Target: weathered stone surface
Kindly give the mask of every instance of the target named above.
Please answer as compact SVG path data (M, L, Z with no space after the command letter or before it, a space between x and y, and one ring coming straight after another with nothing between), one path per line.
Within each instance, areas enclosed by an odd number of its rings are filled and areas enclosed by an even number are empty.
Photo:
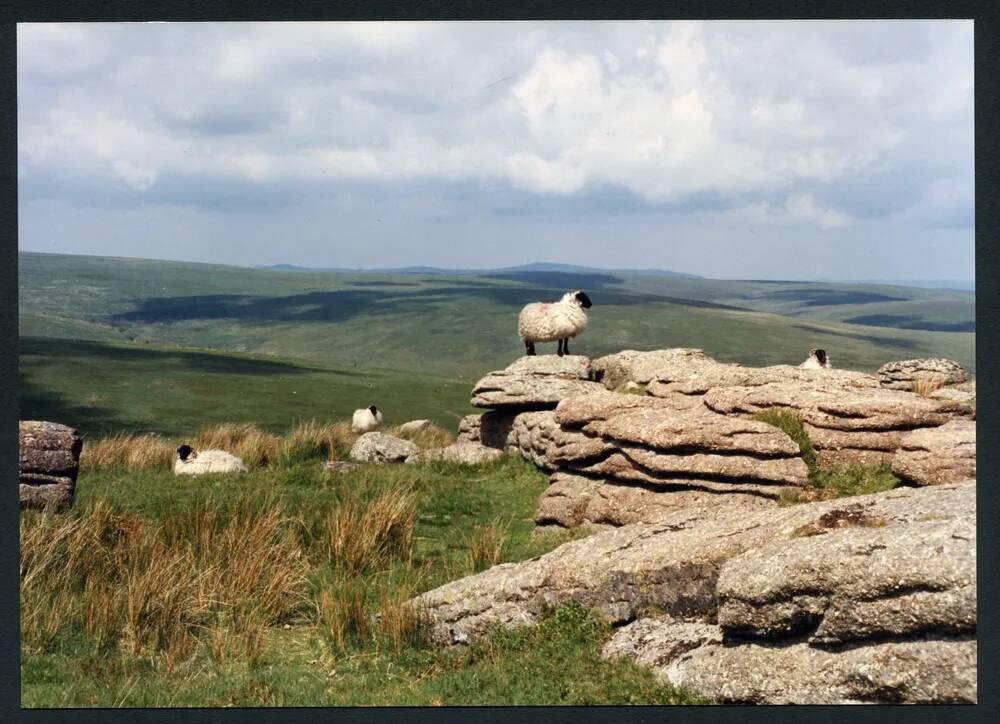
M68 482L42 483L33 482L28 484L19 483L19 498L20 508L42 508L49 505L61 508L72 504L74 496L74 486Z
M930 397L941 399L967 404L972 403L976 400L975 381L967 385L959 385L940 388L930 393Z
M604 393L569 398L561 403L554 414L562 429L553 434L547 457L554 466L587 474L593 477L610 477L618 480L707 489L724 489L724 485L742 486L742 492L762 492L761 485L806 485L809 471L801 459L798 446L783 432L765 423L713 413L703 406L680 409L669 400ZM776 488L766 493L777 498L781 490Z
M414 443L382 432L370 432L362 435L357 439L350 452L350 456L353 460L372 463L401 462L407 458L418 453L419 449Z
M869 642L832 649L791 642L723 644L721 629L710 625L676 621L664 616L639 620L620 629L606 646L603 653L607 658L626 657L653 669L660 680L678 685L696 695L725 704L808 704L903 703L926 704L975 703L977 699L977 643L972 638L924 639Z
M597 383L589 381L589 358L578 355L568 355L561 357L555 355L524 356L503 370L492 372L477 382L473 390L471 404L477 407L529 410L552 409L565 397L604 388Z
M415 435L428 429L432 426L432 422L427 419L417 419L401 424L398 429L398 432L403 435Z
M914 383L918 380L949 385L965 382L967 378L966 373L959 363L949 359L941 358L925 358L889 362L878 369L878 377L883 387L904 390L912 390Z
M861 390L879 387L878 378L861 372L835 369L813 369L787 365L780 365L757 368L731 364L715 363L710 365L703 365L686 376L659 377L648 386L649 394L662 397L668 397L675 394L692 395L703 395L711 389L719 387L756 387L773 383L794 382L816 385L830 390L853 389Z
M908 433L903 437L892 463L893 473L908 483L918 485L932 485L957 482L976 477L976 422L967 420L955 420L938 427L916 430Z
M648 351L626 350L590 361L590 375L592 379L603 384L608 390L614 390L629 382L645 386L661 375L666 379L680 378L692 374L704 367L719 364L700 349L688 348L672 348Z
M52 476L65 477L75 482L78 470L79 458L82 448L82 439L74 428L56 423L44 421L19 421L19 473L34 473Z
M875 638L903 637L924 633L956 635L976 631L976 562L974 510L955 518L914 520L904 525L889 525L887 519L868 513L863 506L846 505L835 519L848 524L826 528L822 524L805 526L803 536L769 544L730 559L721 569L718 582L719 609L718 621L728 636L763 638L806 636L809 643L836 644Z
M461 442L481 442L480 434L481 418L481 414L472 414L464 417L460 420L456 441Z
M722 629L716 625L693 621L678 620L667 615L639 619L619 629L602 649L601 656L607 659L627 658L642 666L657 669L668 665L690 651L706 646L723 645Z
M547 554L525 562L499 565L477 575L454 581L415 598L413 603L427 614L433 639L444 644L478 636L493 626L531 622L546 608L572 599L595 609L614 622L626 622L652 606L676 617L708 617L717 608L716 581L724 562L744 552L801 535L803 527L821 525L820 519L850 505L850 513L883 520L886 528L931 518L942 521L975 515L975 484L958 485L900 489L845 500L831 500L783 508L755 510L740 506L692 506L670 513L649 524L638 523L608 530L564 545Z
M460 422L458 442L477 442L489 447L519 454L545 469L552 469L546 455L553 434L559 431L552 410L522 412L502 409L489 411L479 415L469 415Z
M702 397L707 407L722 414L749 414L765 409L776 408L793 409L802 416L821 465L825 466L832 462L887 462L902 439L901 433L915 428L939 426L953 419L973 416L974 412L970 406L946 400L932 399L910 392L882 388L864 389L835 389L804 382L780 382L751 387L715 387Z
M67 426L47 421L19 421L19 494L20 508L50 506L63 507L73 504L80 455L83 443L77 431Z
M758 495L737 493L727 489L725 496L714 492L684 488L669 492L637 484L626 484L610 479L596 479L557 471L551 477L549 486L540 497L535 516L535 524L541 527L573 528L580 526L596 529L611 526L617 527L639 522L654 522L669 514L685 508L701 506L743 506L753 509L777 506L773 500Z
M488 447L476 442L463 441L454 443L446 447L426 450L412 455L406 459L406 463L415 463L439 460L462 463L468 465L477 465L498 460L504 455L503 451L495 448Z

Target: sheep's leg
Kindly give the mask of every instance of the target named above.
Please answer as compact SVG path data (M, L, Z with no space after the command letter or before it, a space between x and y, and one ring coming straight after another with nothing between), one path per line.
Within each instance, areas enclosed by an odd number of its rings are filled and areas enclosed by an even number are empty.
M533 342L527 341L525 343L526 351L526 355L533 356L536 354Z
M558 340L557 349L557 355L561 357L564 353L563 349L564 343L565 340L561 339Z
M564 354L569 355L570 353L568 346L568 342L569 338L565 338L563 341L563 348Z

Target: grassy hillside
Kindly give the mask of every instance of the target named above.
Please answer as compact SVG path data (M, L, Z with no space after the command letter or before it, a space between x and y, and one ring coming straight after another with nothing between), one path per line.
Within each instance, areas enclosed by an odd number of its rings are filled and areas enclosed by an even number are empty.
M719 359L753 364L798 363L811 345L828 348L836 366L873 370L887 360L939 354L957 359L974 375L974 333L960 330L974 327L973 295L963 292L866 285L723 281L599 273L517 272L483 276L294 272L142 260L26 254L20 256L20 320L22 336L164 343L316 361L332 367L393 369L470 381L488 370L505 365L522 352L516 333L517 310L528 301L553 299L569 288L584 288L594 301L589 328L571 349L594 356L629 348L698 346Z
M22 337L20 353L21 419L52 419L78 427L85 435L94 436L123 430L154 431L173 436L217 422L252 422L273 432L289 428L295 420L349 418L353 410L376 403L383 411L388 425L423 417L454 431L461 416L470 413L468 384L427 375L365 368L341 368L256 355L188 350L159 346Z

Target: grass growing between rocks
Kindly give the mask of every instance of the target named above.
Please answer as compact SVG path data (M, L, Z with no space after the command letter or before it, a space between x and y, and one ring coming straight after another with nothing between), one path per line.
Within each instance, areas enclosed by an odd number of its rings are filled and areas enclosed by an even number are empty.
M80 473L76 505L66 514L24 510L21 516L22 705L26 707L209 706L531 703L668 703L683 698L629 663L600 661L599 650L609 631L580 612L556 613L534 632L500 632L467 650L443 651L427 645L423 621L402 603L416 594L500 561L524 560L550 550L573 536L533 537L535 503L547 477L522 459L509 458L476 468L449 463L366 467L340 475L323 471L318 460L259 467L244 475L175 476L167 469L89 468Z
M874 465L840 465L830 469L819 469L817 456L800 415L791 410L777 409L767 409L755 413L752 418L777 427L791 437L799 447L801 455L809 470L810 491L791 491L783 496L781 502L786 505L881 492L897 487L901 481L893 475L890 464Z

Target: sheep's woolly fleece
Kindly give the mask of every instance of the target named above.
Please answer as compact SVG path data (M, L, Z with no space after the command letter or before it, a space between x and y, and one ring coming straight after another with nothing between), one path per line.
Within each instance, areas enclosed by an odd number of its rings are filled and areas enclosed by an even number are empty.
M575 337L585 329L587 324L587 315L575 297L578 292L567 292L558 303L532 303L525 306L519 316L518 332L523 342L548 342Z
M174 465L175 474L184 474L193 475L211 473L248 472L247 466L240 458L226 451L220 450L206 450L192 453L187 460L176 459Z
M377 430L382 424L382 413L376 409L373 414L372 408L362 408L354 411L351 426L353 432L358 433L363 433Z

